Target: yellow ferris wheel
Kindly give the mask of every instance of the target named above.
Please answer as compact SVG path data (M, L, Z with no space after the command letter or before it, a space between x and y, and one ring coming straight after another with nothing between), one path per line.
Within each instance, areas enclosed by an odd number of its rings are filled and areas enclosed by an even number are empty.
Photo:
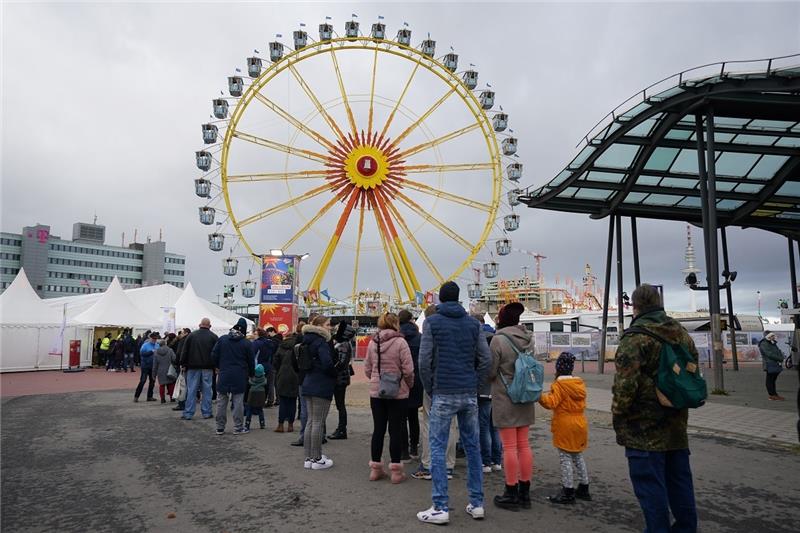
M362 35L355 19L346 22L344 35L339 36L328 21L319 25L318 41L309 36L303 26L293 33L293 48L282 42L280 33L269 45L269 61L257 50L247 60L246 76L239 68L228 80L228 93L213 99L213 118L201 127L206 148L196 152L196 164L205 174L195 181L195 193L207 201L200 209L200 222L219 226L208 236L211 251L223 251L226 237L235 241L222 265L226 275L236 275L239 247L255 258L277 248L284 253L310 253L312 271L306 293L315 296L331 285L334 291L354 299L363 285L392 292L398 301L419 302L421 295L460 275L471 264L490 238L496 242L496 254L507 255L511 245L506 233L518 229L520 217L513 212L523 167L516 155L518 140L508 128L508 114L495 108L495 94L490 84L478 89L478 71L473 67L459 71L459 57L453 48L439 57L430 35L415 47L407 24L391 40L382 21L372 24L369 35Z

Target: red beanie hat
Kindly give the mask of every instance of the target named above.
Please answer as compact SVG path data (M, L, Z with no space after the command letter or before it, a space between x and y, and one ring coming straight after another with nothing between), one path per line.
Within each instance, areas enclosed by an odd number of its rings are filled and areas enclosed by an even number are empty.
M525 309L521 303L517 302L513 302L502 307L499 312L497 327L499 329L510 326L518 325L521 316Z

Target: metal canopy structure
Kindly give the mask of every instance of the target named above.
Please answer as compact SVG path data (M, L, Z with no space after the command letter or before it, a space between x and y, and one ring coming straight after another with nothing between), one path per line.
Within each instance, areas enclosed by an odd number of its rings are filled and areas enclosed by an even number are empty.
M631 217L636 285L640 281L635 217L689 222L703 227L714 355L716 388L723 390L717 229L721 227L725 271L729 271L725 226L757 228L781 234L789 239L793 305L798 306L793 241L800 240L800 54L777 58L706 65L669 76L635 94L604 117L579 143L580 153L554 178L544 186L524 190L518 200L533 208L588 214L593 219L609 217L609 243L606 267L606 310L608 306L612 247L616 235L618 298L622 298L621 218ZM729 283L722 286L728 290L728 312L732 314Z

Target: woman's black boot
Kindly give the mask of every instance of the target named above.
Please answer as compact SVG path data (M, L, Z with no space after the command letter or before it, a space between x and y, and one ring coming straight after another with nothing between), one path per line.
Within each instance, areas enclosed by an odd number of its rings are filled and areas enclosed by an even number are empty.
M575 497L582 500L591 502L592 498L589 492L589 484L579 484L577 489L575 493Z
M556 494L547 498L551 503L558 504L575 504L575 488L570 488L562 487L560 491Z
M519 511L519 494L518 485L505 485L505 491L502 496L494 496L494 503L498 508L514 511Z
M520 481L518 485L519 499L519 503L521 508L526 509L531 509L530 488L530 481Z

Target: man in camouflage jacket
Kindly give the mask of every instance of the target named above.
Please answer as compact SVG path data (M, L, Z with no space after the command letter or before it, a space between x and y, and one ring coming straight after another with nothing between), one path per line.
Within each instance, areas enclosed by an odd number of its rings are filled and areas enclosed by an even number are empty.
M626 333L621 339L615 358L616 371L613 388L612 416L617 443L625 448L633 488L644 514L647 533L674 532L696 532L697 520L692 477L690 468L687 430L688 410L661 406L657 398L656 385L661 346L660 341L641 333ZM654 287L645 284L638 287L633 294L634 319L631 327L646 328L667 341L685 346L697 362L699 357L692 339L679 323L666 315L662 307L660 295ZM670 509L675 520L674 525L670 518Z

